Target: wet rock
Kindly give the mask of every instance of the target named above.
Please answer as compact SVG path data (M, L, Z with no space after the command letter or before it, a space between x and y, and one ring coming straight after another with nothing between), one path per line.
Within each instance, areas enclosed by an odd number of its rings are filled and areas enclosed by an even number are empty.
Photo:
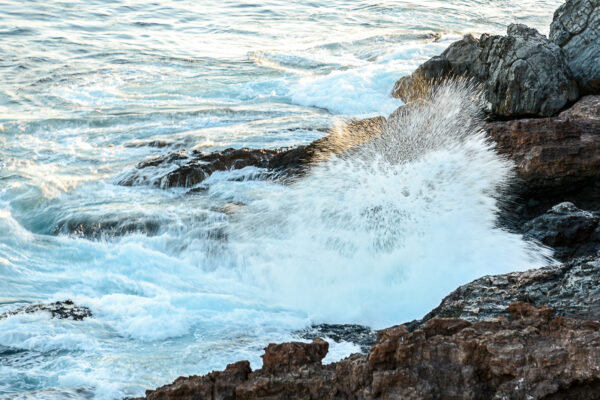
M224 372L214 372L203 377L180 378L172 384L146 393L146 399L186 399L213 398L236 399L357 399L393 398L402 399L524 399L596 399L600 389L600 320L577 320L554 316L548 307L537 308L527 303L514 303L509 306L505 316L481 322L471 322L454 318L435 318L411 332L403 325L382 330L369 355L353 355L336 363L323 366L318 362L327 348L319 343L307 344L299 351L296 343L277 345L278 353L284 361L273 370L271 365L250 373L244 366L241 372L230 365ZM214 393L219 389L216 382L226 382L227 392ZM307 361L306 351L315 351L317 358ZM276 348L269 346L265 356Z
M547 306L557 314L565 317L583 319L600 319L600 257L589 257L572 260L561 265L507 274L483 277L460 287L443 299L440 305L425 316L422 320L411 322L408 326L414 328L433 318L460 318L471 321L484 320L502 315L506 307L513 302L527 302L537 306Z
M393 90L393 95L407 102L422 98L429 86L449 77L463 77L473 80L481 85L490 104L490 111L501 117L543 116L548 117L556 114L567 104L576 100L579 96L578 88L560 48L535 30L519 24L513 24L508 27L507 36L496 36L484 35L478 40L470 35L451 45L442 55L434 57L419 67L413 74L398 81Z
M550 39L563 49L567 62L580 88L583 93L600 93L600 0L568 0L556 10L550 29Z
M205 153L197 151L189 152L182 151L171 153L139 163L133 172L120 179L118 183L125 186L148 184L163 188L180 187L194 188L215 172L241 169L247 167L255 167L263 170L254 177L260 179L296 176L303 173L310 165L322 161L333 154L340 154L351 150L362 143L380 134L385 124L385 117L376 117L362 120L351 121L345 125L332 129L327 136L316 140L308 145L291 148L271 149L253 149L247 148L235 149L231 148L210 153Z
M0 319L6 318L10 316L21 314L31 314L41 312L49 312L52 318L63 319L70 319L79 321L92 316L91 310L88 308L75 305L70 299L65 301L61 301L49 304L37 304L18 308L12 311L0 315Z
M368 352L369 348L375 343L377 332L368 327L354 324L317 324L301 331L295 332L298 336L304 339L313 340L319 337L323 338L330 339L337 343L346 342L352 343L360 346L363 353Z
M100 217L95 217L77 216L62 220L57 223L53 233L56 235L61 234L71 235L96 240L108 237L116 237L134 233L141 233L150 236L154 235L159 231L162 221L151 219L143 215L129 215L125 216L113 215L105 215Z
M597 253L600 248L600 231L599 227L600 217L595 213L581 210L572 203L566 202L557 205L542 215L524 224L523 230L526 236L534 238L547 245L556 249L557 255L560 259L566 259L576 255L578 256Z

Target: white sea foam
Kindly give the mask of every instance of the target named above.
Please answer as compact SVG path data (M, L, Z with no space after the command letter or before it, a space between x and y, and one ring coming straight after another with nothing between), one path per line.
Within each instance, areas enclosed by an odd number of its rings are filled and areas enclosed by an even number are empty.
M428 103L390 120L387 129L380 138L361 146L359 150L348 155L334 158L314 168L310 174L284 190L261 195L230 227L233 250L238 255L241 279L263 287L268 298L293 308L299 308L319 320L370 324L379 327L419 317L438 304L442 297L457 286L482 275L540 266L548 261L547 252L523 241L520 236L505 231L495 225L499 191L511 176L511 165L497 154L480 129L475 111L479 106L476 92L451 82L433 93Z

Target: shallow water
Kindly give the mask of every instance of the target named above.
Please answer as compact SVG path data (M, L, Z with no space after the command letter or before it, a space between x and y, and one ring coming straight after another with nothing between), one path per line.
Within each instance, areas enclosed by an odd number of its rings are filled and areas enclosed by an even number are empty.
M207 191L189 196L186 189L163 189L147 186L122 187L116 183L141 160L175 150L196 148L205 151L244 146L273 148L307 143L323 135L323 129L348 118L390 114L401 102L388 96L394 81L465 33L501 33L510 22L523 22L546 33L558 1L342 1L315 2L297 1L71 1L7 1L0 3L0 43L2 48L0 102L0 313L30 303L70 299L91 309L95 316L84 321L52 320L43 314L14 316L0 320L0 398L84 398L115 399L134 395L183 375L203 373L244 358L259 368L262 349L269 341L291 340L294 331L316 322L357 323L380 327L420 317L456 286L480 275L536 266L542 261L520 238L495 228L495 189L511 175L509 169L479 137L424 151L408 163L391 162L397 147L369 149L361 158L333 160L292 185L250 179L253 169L212 175ZM360 350L355 344L333 344L328 362ZM220 212L217 207L234 201L247 204L231 216ZM94 235L82 235L83 227L93 227Z

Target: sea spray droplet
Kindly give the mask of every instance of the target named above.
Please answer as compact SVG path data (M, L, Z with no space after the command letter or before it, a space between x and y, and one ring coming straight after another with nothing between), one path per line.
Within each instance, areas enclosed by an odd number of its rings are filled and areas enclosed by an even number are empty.
M331 322L372 324L379 327L419 317L439 303L443 296L458 286L482 275L540 266L547 262L549 253L496 226L498 193L512 177L511 164L497 154L480 127L481 95L465 81L446 82L432 90L426 101L403 109L390 117L381 136L365 143L359 136L357 148L335 156L314 167L310 174L282 190L259 197L229 226L232 250L239 255L237 266L243 280L262 289L273 302L305 311L315 319ZM340 145L349 148L352 137L338 135Z

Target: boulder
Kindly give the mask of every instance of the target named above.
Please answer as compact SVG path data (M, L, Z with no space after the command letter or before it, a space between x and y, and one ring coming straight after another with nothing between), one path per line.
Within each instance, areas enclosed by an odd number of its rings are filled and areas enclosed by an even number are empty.
M560 46L564 52L567 62L577 82L582 93L600 93L600 0L568 0L556 10L550 29L550 40Z
M480 59L487 74L485 81L486 98L491 104L491 112L504 117L510 117L531 115L549 117L559 112L565 105L578 99L579 95L577 87L560 48L535 30L520 24L513 24L508 27L507 36L482 36L480 42L482 49Z
M322 360L328 352L329 344L320 338L316 338L312 343L295 342L279 344L270 344L265 348L265 352L263 356L263 370L274 373L286 372L293 368L308 365L316 365L320 366Z
M507 36L492 36L484 34L479 40L469 35L449 46L442 54L427 61L408 77L404 77L396 83L392 94L407 103L423 98L429 86L437 81L452 77L463 77L480 84L489 103L490 111L500 117L509 118L528 116L548 117L556 114L566 105L576 100L579 96L577 85L559 47L535 30L519 24L513 24L508 27Z

